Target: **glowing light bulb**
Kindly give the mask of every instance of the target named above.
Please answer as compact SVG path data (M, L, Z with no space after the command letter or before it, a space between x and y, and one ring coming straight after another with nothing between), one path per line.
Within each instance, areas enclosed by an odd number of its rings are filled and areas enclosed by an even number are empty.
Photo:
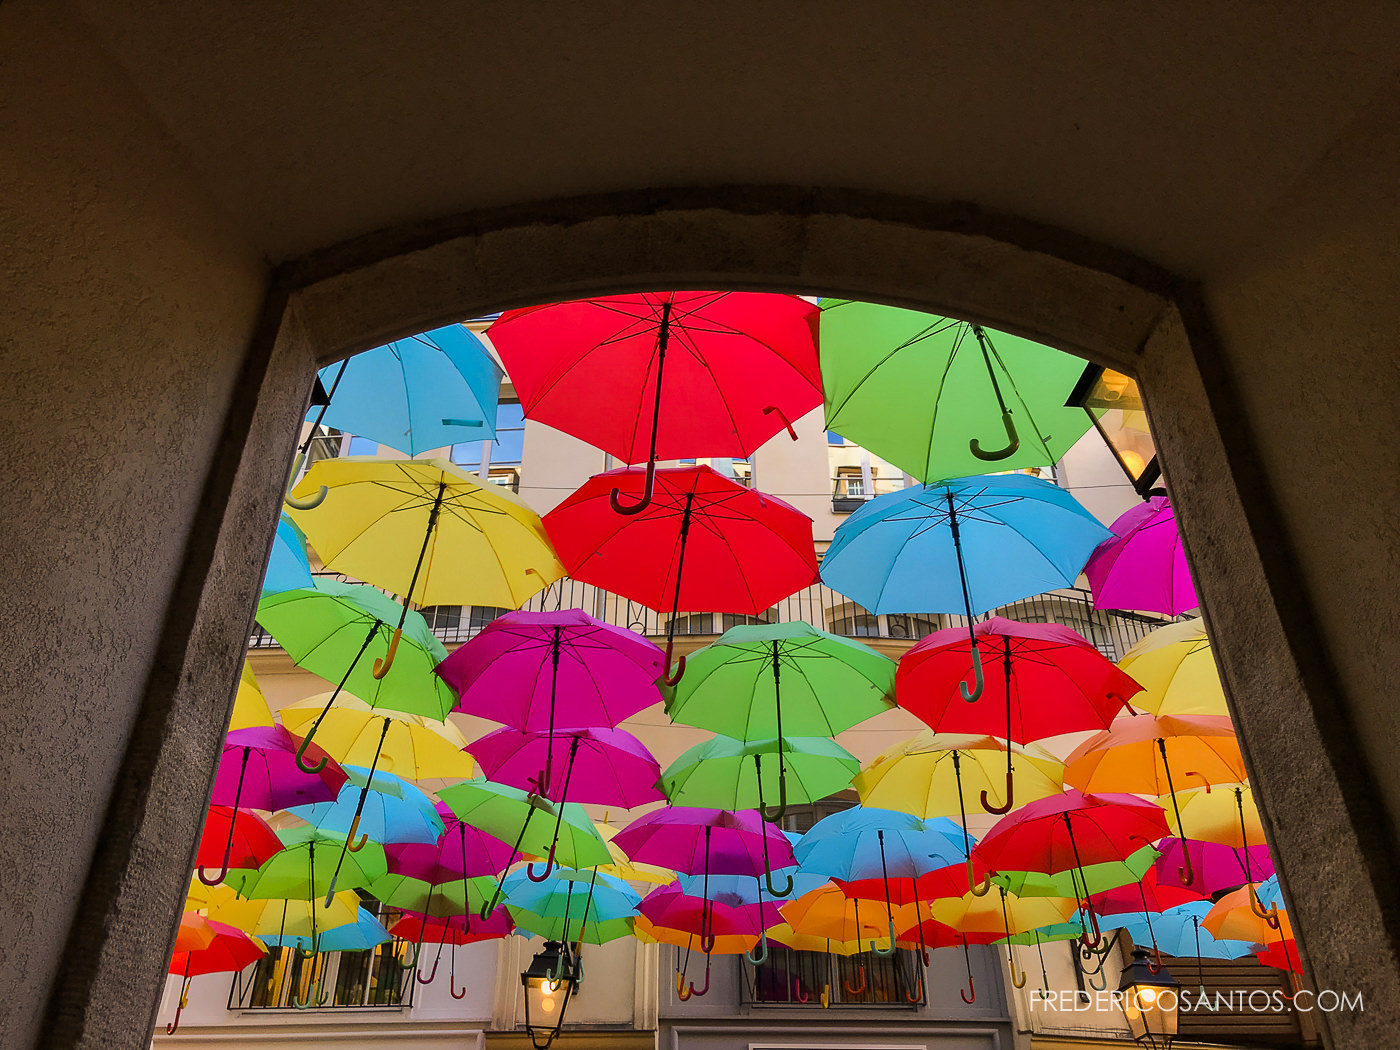
M1124 464L1134 478L1139 478L1145 468L1146 464L1142 456L1137 452L1130 450L1123 450L1120 454Z
M541 999L540 1007L543 1013L548 1014L552 1013L556 1007L555 1001L550 995L546 994Z
M1143 1006L1151 1008L1157 996L1157 991L1152 988L1140 988L1138 991L1138 997Z

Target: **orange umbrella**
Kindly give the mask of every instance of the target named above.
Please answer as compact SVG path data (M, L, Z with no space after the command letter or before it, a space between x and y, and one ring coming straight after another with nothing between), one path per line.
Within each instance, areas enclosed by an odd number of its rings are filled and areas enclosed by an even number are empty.
M1212 715L1125 715L1115 720L1112 726L1083 743L1066 761L1064 783L1086 792L1120 792L1171 797L1177 834L1185 842L1172 767L1187 784L1243 783L1248 776L1230 718ZM1186 853L1181 878L1189 885L1194 879Z
M853 954L861 950L858 945L864 943L870 951L892 948L889 932L892 918L895 928L913 928L919 923L918 904L887 905L888 910L866 904L865 915L861 913L861 899L848 897L836 884L827 884L783 905L779 909L792 934L803 937L820 937L843 946L838 954ZM854 984L847 979L846 990L854 996L865 990L867 974L863 962L859 970L859 978ZM923 988L918 984L918 994L909 1000L913 1003L922 999ZM912 991L905 991L906 997L912 996Z

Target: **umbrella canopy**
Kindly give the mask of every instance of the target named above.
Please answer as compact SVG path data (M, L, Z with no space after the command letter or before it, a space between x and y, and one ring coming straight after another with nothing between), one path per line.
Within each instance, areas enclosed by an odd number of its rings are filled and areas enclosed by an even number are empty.
M571 301L503 312L487 332L507 367L527 415L598 446L626 463L694 456L745 456L820 403L821 391L815 340L816 306L798 296L763 292L645 292Z
M1248 777L1231 720L1222 716L1126 715L1117 719L1111 727L1086 740L1066 761L1065 782L1086 792L1114 791L1163 796L1174 790L1173 769L1182 787L1243 782Z
M243 666L239 685L237 689L229 727L229 731L249 728L255 726L269 727L275 724L275 720L264 695L256 680L250 665L245 661Z
M400 919L389 928L390 935L405 941L463 945L508 936L515 928L507 908L500 907L484 920L475 917L469 918L460 915L444 918L435 918L412 912L405 912Z
M1177 906L1201 900L1204 895L1194 889L1171 885L1159 881L1157 868L1154 863L1138 881L1091 895L1091 903L1097 913L1101 916L1141 912L1161 912Z
M1266 843L1262 823L1249 784L1236 784L1177 791L1177 803L1180 814L1179 824L1174 813L1168 813L1172 833L1181 835L1183 825L1189 829L1191 838L1238 848L1256 847Z
M1266 845L1237 848L1199 840L1172 838L1160 843L1161 856L1154 865L1159 881L1165 885L1178 886L1211 895L1225 889L1232 889L1254 879L1264 879L1274 872L1273 862ZM1188 884L1184 876L1189 873L1193 876Z
M332 897L334 888L351 889L367 886L388 871L382 845L367 841L358 851L345 853L346 836L325 832L311 826L300 826L278 832L284 848L257 869L232 869L225 882L243 896L257 899L280 898L310 900L320 896Z
M762 808L766 801L784 808L789 801L799 803L819 800L846 788L859 768L858 760L828 737L793 737L740 741L718 736L688 749L661 773L660 786L674 804L684 806L710 806L732 810Z
M196 867L251 868L258 867L282 848L282 843L270 826L262 818L247 810L236 810L229 806L210 806L201 836L196 856Z
M675 885L687 896L705 898L734 907L752 906L771 899L764 893L762 878L741 875L693 874L677 873L674 878ZM829 880L828 876L795 868L779 869L777 875L791 875L793 882L792 893L799 896L825 885Z
M293 589L314 587L314 583L310 569L305 536L290 518L283 516L278 523L261 588L263 595Z
M1158 804L1127 794L1085 794L1070 788L1062 794L1032 802L1000 820L977 845L973 856L991 871L1033 871L1053 874L1105 862L1125 859L1135 851L1132 841L1152 842L1166 834L1165 815Z
M550 940L603 944L632 935L635 919L627 917L603 921L590 920L581 925L578 918L567 918L560 916L540 916L521 908L508 909L518 933L525 936L537 936Z
M1015 474L961 478L939 485L924 485L878 496L855 511L838 528L821 564L822 581L874 613L962 612L969 617L1045 591L1072 586L1094 548L1110 533L1065 490L1037 477Z
M760 934L766 925L780 921L778 909L771 900L749 904L733 905L716 899L685 894L677 884L655 888L640 903L636 910L653 925L706 936L739 936Z
M1218 899L1201 920L1201 926L1218 938L1261 944L1294 939L1287 911L1276 911L1272 913L1277 926L1272 925L1269 918L1255 909L1257 902L1252 899L1253 887L1243 886Z
M1157 850L1150 845L1142 847L1124 859L1099 862L1056 873L1021 871L1003 871L991 877L992 884L1003 887L1020 897L1042 896L1065 897L1088 891L1092 903L1097 894L1117 889L1136 882L1149 872L1158 856Z
M728 874L754 876L797 865L791 844L783 833L765 822L756 811L730 811L681 807L665 807L643 815L617 833L613 841L634 860L664 865L687 874Z
M473 440L495 440L495 416L503 372L476 335L462 325L455 324L388 343L321 370L320 379L329 392L330 404L319 417L324 424L415 456L419 453Z
M1142 685L1143 690L1133 698L1134 705L1153 714L1227 716L1228 708L1202 619L1191 619L1157 628L1134 645L1119 662L1120 667Z
M833 736L893 707L895 663L858 641L834 635L801 622L736 626L689 657L687 673L680 683L665 688L667 714L672 720L745 740L792 736Z
M1098 547L1085 566L1096 608L1150 611L1176 616L1199 606L1169 498L1155 496L1123 514L1110 525L1113 536Z
M371 773L363 767L343 766L350 778L334 801L292 808L290 813L325 831L354 836L355 829L379 843L436 843L445 830L431 798L414 785L389 773ZM357 805L365 787L368 793L364 806Z
M227 924L201 916L187 914L182 918L175 951L168 967L168 973L187 978L203 974L241 970L267 953L261 941Z
M934 918L959 932L968 934L971 941L973 935L990 935L992 939L998 939L1068 922L1077 907L1073 898L1036 896L1020 897L1003 889L981 896L971 894L933 901L928 908Z
M272 811L298 805L333 800L346 780L346 774L318 745L312 744L303 755L314 762L327 759L314 773L305 772L297 763L298 742L283 726L254 726L233 731L227 735L211 799L213 804Z
M498 838L462 822L445 802L434 803L435 813L444 826L443 831L433 843L396 843L386 845L386 861L390 873L408 875L428 882L443 883L464 877L495 876L511 864L515 857L510 845Z
M645 943L661 943L673 945L688 951L704 951L703 940L710 950L705 954L714 955L738 954L748 952L760 941L758 934L712 934L712 940L705 939L698 933L687 930L678 930L654 924L644 915L639 915L633 922L633 932L637 939Z
M782 917L794 933L805 936L829 938L838 943L866 941L868 951L871 943L882 949L890 948L890 915L885 905L847 897L836 885L826 885L780 906ZM914 906L895 906L893 913L894 929L911 928L917 921Z
M377 878L367 886L367 891L384 905L404 910L426 914L435 918L462 917L477 913L491 898L497 880L490 876L434 882L407 875L389 873Z
M642 897L622 880L593 870L556 867L550 875L539 882L529 880L523 870L513 871L505 880L506 902L508 906L524 909L545 917L571 915L575 921L584 920L586 907L588 921L601 921L632 916Z
M828 429L843 434L925 482L981 472L991 460L1001 469L1054 464L1086 432L1091 422L1082 410L1064 405L1083 370L1083 360L1028 340L958 320L910 310L842 299L823 299L820 317L822 379Z
M1007 745L985 735L925 731L879 754L852 780L864 806L899 808L923 818L965 816L966 805L983 791L994 798L1003 792ZM1022 803L1060 793L1062 787L1063 763L1037 745L1011 745L1010 752L1017 771L1016 792Z
M466 777L472 774L475 764L465 752L466 740L452 724L413 714L399 714L373 709L360 699L342 692L331 708L326 707L326 695L314 696L283 708L279 713L287 730L302 736L320 716L320 724L314 740L341 761L374 768L378 772L390 772L411 780Z
M498 617L439 664L437 672L460 696L455 710L500 722L526 732L543 733L552 729L578 729L614 725L661 700L655 683L665 669L662 649L634 632L599 620L576 608L551 612L509 612Z
M914 878L932 870L966 860L962 829L950 820L941 817L926 821L903 812L861 806L839 811L815 823L794 850L802 871L826 876L847 882L875 878Z
M317 461L293 491L294 498L310 497L324 485L331 494L317 508L290 512L328 567L368 582L421 605L470 604L515 608L565 574L545 537L538 516L515 495L442 459L386 460L363 457L346 457Z
M612 857L612 863L597 866L599 871L619 878L627 882L641 882L662 885L675 881L677 875L674 870L666 867L632 860L615 841L620 830L604 823L595 823L596 829L605 842Z
M390 935L378 919L361 906L352 922L338 925L319 932L315 938L308 935L286 933L279 935L265 935L261 938L269 945L324 952L341 951L360 951L367 950L390 940Z
M1251 942L1242 940L1218 939L1204 926L1204 921L1213 906L1207 900L1182 903L1150 915L1139 912L1111 914L1099 919L1104 929L1123 929L1137 945L1153 944L1163 953L1176 957L1230 959L1239 958L1251 952Z
M509 726L489 733L467 747L489 779L531 791L556 801L617 805L629 808L666 799L656 785L661 767L638 739L624 730L603 728L562 730L555 734L522 732Z
M378 678L373 671L374 661L385 659L402 611L399 605L375 588L326 579L312 587L265 595L258 605L257 620L299 666L337 685L336 694L345 691L373 706L440 719L453 709L457 697L432 671L448 653L421 615L410 610L404 618L396 659L390 672Z
M288 935L310 938L315 933L356 922L360 907L360 897L353 891L337 892L328 906L322 899L250 899L237 896L235 891L224 887L210 904L209 917L253 935L273 939Z

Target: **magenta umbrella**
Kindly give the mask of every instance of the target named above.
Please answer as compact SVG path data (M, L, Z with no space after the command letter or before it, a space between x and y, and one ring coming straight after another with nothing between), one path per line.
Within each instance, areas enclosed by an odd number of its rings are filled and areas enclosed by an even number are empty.
M770 895L785 896L787 892L774 892L771 871L798 865L790 843L781 831L764 821L757 810L731 811L701 808L668 806L640 816L616 835L612 841L635 861L654 864L691 875L726 874L767 878Z
M577 609L550 612L509 612L499 617L438 665L437 674L460 694L455 711L487 718L526 732L551 734L556 730L615 726L626 718L662 700L655 682L666 668L660 648L632 631L603 622ZM544 784L548 787L549 767L544 766Z
M647 895L638 906L638 912L655 925L694 934L699 938L702 950L712 949L715 937L722 935L758 935L767 927L784 921L773 902L761 900L752 904L732 905L711 898L686 895L678 884L672 883L657 888Z
M424 882L439 884L449 883L466 877L496 876L518 856L509 844L461 821L446 803L437 802L435 808L446 829L434 844L411 843L385 844L388 871L393 874L406 875Z
M1169 499L1163 496L1155 496L1120 516L1110 527L1114 535L1097 547L1083 570L1090 583L1096 608L1139 610L1178 615L1199 606Z
M491 732L468 745L466 750L475 757L487 778L560 802L567 801L629 808L666 799L656 785L660 775L660 765L638 739L624 730L612 728L573 729L553 734L524 732L508 727ZM550 779L548 771L556 765L563 770L561 777Z
M1235 888L1251 882L1268 878L1274 871L1274 865L1266 844L1240 848L1205 841L1186 839L1184 848L1181 839L1173 838L1163 841L1159 847L1161 854L1153 866L1162 886L1182 887L1187 885L1182 879L1179 866L1184 866L1188 856L1195 876L1188 888L1210 895L1222 890Z
M298 741L281 725L248 727L227 733L210 805L270 811L335 800L348 775L314 742L306 750L317 764L317 772L307 773L297 762ZM197 875L207 885L217 885L228 872L227 862L223 870L211 879L201 867Z

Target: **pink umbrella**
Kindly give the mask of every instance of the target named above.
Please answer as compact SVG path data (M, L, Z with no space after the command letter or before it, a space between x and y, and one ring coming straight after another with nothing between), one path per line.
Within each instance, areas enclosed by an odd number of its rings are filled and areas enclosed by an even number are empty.
M297 754L299 743L282 725L249 727L233 731L227 735L211 799L211 805L272 811L313 803L334 801L347 779L345 771L314 743L306 749L312 761L327 760L313 773L308 773L298 765ZM199 879L207 885L217 885L227 873L226 865L223 871L211 880L200 868ZM230 844L233 829L230 825Z
M1120 516L1111 526L1114 536L1100 544L1083 569L1089 580L1096 608L1140 610L1176 615L1196 608L1199 604L1184 554L1169 499L1163 496L1155 496Z
M728 874L767 878L769 891L774 896L786 896L785 892L775 892L771 879L772 870L798 865L790 843L783 833L763 820L756 810L731 811L684 807L664 807L641 816L615 835L613 842L635 861L656 864L688 874Z
M692 981L684 998L707 995L710 984L710 955L719 936L751 936L761 934L766 927L782 922L781 915L771 902L760 901L750 905L733 906L704 897L685 895L675 883L653 890L638 906L638 912L655 926L676 930L695 936L699 947L706 956L706 974L703 986L697 989ZM684 979L685 966L681 967L678 977L678 986Z
M495 876L511 863L517 856L509 844L461 821L445 802L437 802L435 808L446 829L434 844L409 843L387 844L385 848L388 870L392 874L406 875L421 881L438 885L462 879L489 875Z
M477 760L488 779L520 788L558 802L564 801L633 807L666 799L656 785L661 773L658 762L637 738L621 729L593 728L562 731L554 735L524 732L509 727L491 732L466 747ZM556 764L563 769L562 776L551 781L548 771Z
M1274 873L1274 865L1266 845L1237 848L1212 842L1186 839L1184 848L1181 840L1173 838L1163 841L1159 847L1161 855L1152 865L1162 886L1184 886L1179 868L1189 861L1196 877L1190 886L1208 895L1241 886L1248 882L1266 879Z

